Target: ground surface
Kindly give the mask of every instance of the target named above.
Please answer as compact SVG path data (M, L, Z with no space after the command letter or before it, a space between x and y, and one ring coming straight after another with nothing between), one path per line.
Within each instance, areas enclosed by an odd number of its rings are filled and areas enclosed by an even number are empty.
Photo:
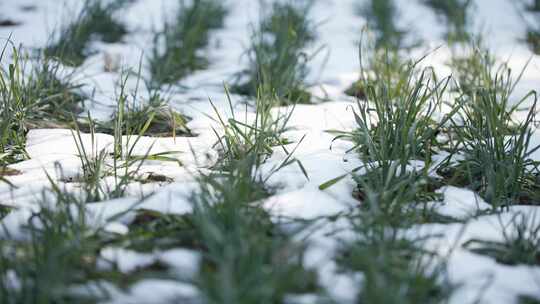
M330 129L351 130L355 124L351 109L355 101L342 93L358 76L357 41L364 21L353 13L351 0L319 0L314 8L312 18L320 23L316 47L324 46L323 51L310 65L309 83L313 84L311 90L319 99L315 105L299 105L295 108L286 137L293 141L306 137L294 154L309 172L309 181L296 166L287 167L271 177L270 184L281 186L276 194L264 204L275 214L311 219L334 215L347 210L358 203L351 195L355 186L352 179L345 179L325 191L318 190L319 185L356 167L358 160L346 152L352 145L344 141L332 142L334 136L324 131ZM194 182L197 169L209 167L217 153L213 147L216 139L212 128L220 127L206 115L215 116L208 99L214 102L223 115L230 115L223 87L246 62L243 53L249 42L249 24L258 18L257 1L248 0L229 1L230 11L224 27L213 34L208 52L211 62L209 69L192 74L181 82L185 88L168 90L174 108L192 117L189 126L198 136L189 138L144 138L139 147L140 151L146 151L153 143L152 152L169 151L183 151L177 155L185 166L162 162L146 163L141 170L162 174L174 179L174 183L134 185L129 189L132 197L111 201L99 202L88 206L96 222L133 206L141 193L154 193L136 207L180 214L191 211L188 195L197 186ZM449 274L452 281L464 285L452 299L452 303L471 303L481 294L481 303L514 303L516 296L526 294L540 296L540 268L525 266L504 266L487 257L473 254L458 245L472 238L498 240L502 238L499 221L508 221L514 212L536 213L539 207L514 207L506 214L480 217L463 224L429 224L413 228L409 232L415 234L440 233L445 236L426 245L442 253L449 253ZM138 0L121 14L128 24L130 32L120 44L95 43L96 54L88 58L77 72L77 81L94 94L94 101L88 104L95 118L107 117L114 107L119 72L103 72L105 54L120 59L123 66L136 67L150 46L152 30L159 27L164 15L177 1ZM67 130L40 129L29 131L27 146L30 159L10 166L23 174L8 178L16 190L5 184L0 185L0 199L3 204L20 208L6 217L2 223L15 234L34 206L35 197L48 183L45 172L55 176L60 174L53 164L61 162L64 177L75 176L81 167L71 132ZM520 95L531 89L537 89L540 82L540 57L534 56L521 41L525 29L510 0L478 0L479 11L474 19L477 27L483 29L490 45L499 58L507 58L517 71L532 57L531 62L516 93ZM0 1L0 13L22 23L15 27L0 27L0 38L7 38L10 34L14 41L28 47L38 47L47 42L48 34L77 3L69 0L66 6L55 0ZM325 233L345 224L339 221L320 225L310 237L312 244L305 262L318 268L321 282L335 298L344 304L353 299L358 285L357 278L335 272L336 266L332 258L337 236L328 237ZM441 38L443 30L436 18L425 7L402 0L402 22L426 41L426 48L414 52L419 56L423 53L431 52L424 64L433 64L442 75L449 72L443 64L449 53L445 48L435 49L444 43ZM144 254L118 248L109 248L101 254L117 260L125 271L159 260L164 260L188 273L196 271L199 256L185 248ZM187 286L159 280L148 280L139 283L124 292L119 292L113 302L157 303L159 298L195 292ZM448 187L443 189L444 205L439 212L456 217L465 217L489 206L470 190ZM267 164L268 170L286 156L277 149ZM242 97L233 95L238 115L246 115ZM113 231L125 231L125 217L108 226ZM107 147L113 141L110 135L98 135L98 146ZM21 5L34 5L35 9L22 12ZM134 88L137 80L131 78L127 87ZM348 237L346 230L341 237ZM89 143L89 136L83 139Z

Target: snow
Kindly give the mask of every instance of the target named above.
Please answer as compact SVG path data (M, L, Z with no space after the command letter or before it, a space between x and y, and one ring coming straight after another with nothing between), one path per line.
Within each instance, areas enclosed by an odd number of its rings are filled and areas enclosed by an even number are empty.
M114 299L109 303L123 303L127 304L146 303L157 303L161 302L166 303L176 301L176 302L191 301L197 297L198 293L196 288L189 284L174 281L159 279L149 279L136 283L130 288L128 292L123 292L119 291L115 294L113 294Z
M287 148L294 148L299 140L304 137L294 155L307 169L309 180L295 164L275 173L269 180L270 185L280 185L279 192L263 204L275 215L313 220L346 212L359 203L351 195L355 185L349 176L325 191L318 190L319 185L333 178L349 173L359 165L359 160L347 153L352 144L334 138L327 130L351 130L355 125L352 112L355 102L342 93L358 76L357 44L364 21L353 13L354 0L318 0L312 16L318 24L318 40L308 53L324 45L324 51L312 61L309 82L313 84L310 92L330 102L296 106L290 121L291 130L284 135L294 142ZM231 8L224 28L213 33L208 53L212 63L208 70L197 72L182 81L186 89L167 89L174 107L193 118L189 125L198 137L155 138L143 137L135 148L136 154L178 151L177 156L184 166L162 162L144 162L140 171L162 174L175 180L169 185L134 185L128 197L88 205L88 218L96 225L107 223L110 218L124 214L104 227L111 233L125 234L136 209L146 209L183 215L192 211L188 196L198 188L195 181L197 169L204 169L215 162L217 153L213 145L216 139L211 127L221 129L210 117L216 116L208 100L214 102L223 116L231 117L222 84L231 80L233 75L247 65L244 51L249 42L250 23L255 22L258 16L257 0L227 1ZM449 253L450 280L464 286L452 299L451 304L470 303L482 294L482 303L516 303L516 296L523 294L540 296L540 268L523 266L511 267L502 265L489 258L473 254L460 246L471 238L501 240L500 219L496 216L470 217L491 207L472 191L453 187L440 189L445 201L436 204L438 213L466 220L466 224L429 224L410 230L412 234L440 234L444 236L428 245L443 253ZM0 202L18 208L1 222L14 238L25 237L19 228L37 207L36 200L48 186L47 173L53 178L76 178L81 169L72 131L57 129L30 130L26 147L31 159L11 166L24 174L8 177L16 189L0 183ZM177 0L139 0L120 14L132 31L122 43L112 44L95 43L92 47L100 52L86 60L82 68L76 69L77 79L90 92L94 90L94 103L89 104L93 118L106 119L112 113L120 73L104 71L105 54L119 60L121 64L135 69L149 51L153 32L168 18ZM521 41L525 28L511 1L497 0L476 0L475 27L485 32L489 45L517 71L531 58L530 64L516 92L517 97L537 87L540 80L540 57L533 55ZM11 36L17 46L20 42L27 47L45 46L50 30L63 23L80 1L40 0L11 1L0 2L0 13L23 23L18 27L0 28L0 38ZM337 244L335 238L325 233L338 228L348 228L345 222L327 223L322 220L310 238L313 245L306 255L306 265L318 267L321 282L340 303L352 303L361 281L360 277L337 273L332 257ZM200 255L183 248L148 254L113 247L103 250L102 258L116 262L121 272L128 272L160 260L186 275L197 273ZM165 280L152 279L139 282L127 291L115 291L112 303L154 303L173 299L197 297L197 289L191 285ZM425 7L411 1L399 0L404 25L423 39L428 47L413 54L418 57L444 44L441 38L445 28ZM93 143L89 134L83 134L82 141L87 149L112 151L113 136L97 134ZM433 64L442 75L450 74L445 64L450 50L441 48L427 57L425 64ZM261 170L268 173L287 156L279 148ZM505 222L517 212L534 213L538 207L519 207L503 215ZM236 117L244 117L243 97L233 96ZM20 6L30 4L37 6L35 11L21 11ZM136 79L129 79L128 90L135 90ZM540 133L535 133L534 142L540 142ZM532 156L540 161L540 151ZM313 299L306 297L304 302L312 303ZM274 111L286 111L291 109L281 108Z
M437 203L436 211L443 215L451 216L458 219L467 219L472 217L481 211L486 211L491 209L491 205L487 203L478 195L472 191L465 189L463 189L450 186L437 190L444 195L443 204Z

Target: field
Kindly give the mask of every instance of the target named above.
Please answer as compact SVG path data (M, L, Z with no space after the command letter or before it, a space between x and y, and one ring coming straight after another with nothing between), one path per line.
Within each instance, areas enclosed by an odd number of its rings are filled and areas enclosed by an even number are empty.
M442 304L540 304L540 130L537 105L540 80L540 1L518 0L19 0L0 0L0 304L60 303L327 304Z

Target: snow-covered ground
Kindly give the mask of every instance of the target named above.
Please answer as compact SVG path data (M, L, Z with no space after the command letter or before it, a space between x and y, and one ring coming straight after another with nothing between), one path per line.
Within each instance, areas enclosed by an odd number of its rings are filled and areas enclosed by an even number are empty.
M296 107L290 121L293 130L284 134L294 141L306 136L294 154L309 172L309 181L295 165L275 173L270 180L271 184L281 185L277 194L264 204L276 214L313 219L346 211L358 202L351 196L355 185L352 179L345 179L324 192L317 189L320 184L350 171L358 165L357 156L346 154L351 144L344 141L332 142L333 136L324 131L330 129L351 130L355 125L351 109L355 101L342 93L358 76L357 44L364 21L354 13L354 6L359 0L318 0L310 16L318 23L318 38L311 52L324 45L323 52L310 65L309 83L317 96L331 101ZM249 43L250 25L258 19L258 0L228 0L227 4L230 9L224 28L213 33L208 51L212 63L208 69L194 73L180 82L187 89L168 91L174 108L194 118L188 125L199 136L190 138L145 138L138 147L143 153L152 145L152 152L169 151L182 151L179 156L185 166L157 162L145 164L141 170L162 174L174 179L173 183L165 186L141 185L129 188L133 197L91 204L88 208L97 222L132 207L141 191L155 194L136 207L180 214L190 212L189 193L195 188L194 175L197 169L207 167L216 152L212 147L216 139L211 127L220 128L206 115L215 116L208 99L212 100L225 115L229 115L223 84L228 81L247 64L244 52ZM516 207L501 216L483 216L463 224L433 224L416 227L411 233L440 233L445 236L427 245L444 254L450 251L449 268L451 281L464 285L452 299L454 304L471 303L482 293L481 303L507 304L515 303L517 295L527 294L540 297L540 267L504 266L487 257L474 254L459 246L471 238L502 240L500 221L508 221L515 212L536 213L539 207ZM104 56L119 58L123 66L135 68L151 47L153 31L161 26L178 0L138 0L118 15L129 25L130 32L120 44L94 43L92 47L98 52L77 69L77 79L89 92L95 90L94 101L88 105L94 117L105 118L113 110L120 73L104 71ZM45 172L54 175L75 176L81 167L71 132L67 130L32 130L28 136L27 149L31 159L11 166L24 173L8 178L17 188L0 183L0 203L21 208L6 217L2 222L15 233L19 224L26 220L41 189L49 185ZM518 96L540 85L540 57L533 55L522 41L525 36L525 25L511 0L476 0L477 8L473 16L475 27L485 33L488 43L498 57L508 60L516 72L531 58L530 64L516 92ZM40 47L46 43L51 31L72 15L80 1L42 0L8 0L0 2L0 15L22 23L14 27L0 27L0 38L11 36L13 41L26 47ZM322 283L341 304L353 299L359 284L355 279L337 272L332 256L337 244L335 237L325 235L343 223L338 222L324 226L311 236L312 246L307 256L307 264L318 267ZM432 51L445 44L442 38L444 30L442 23L418 1L400 0L401 22L425 42L426 48L415 51L415 55L432 52L424 63L434 65L442 76L450 73L444 64L449 52L444 48ZM122 271L159 260L190 273L195 273L199 257L192 252L180 249L150 254L141 254L118 248L109 248L101 254L119 261ZM148 280L137 284L128 291L117 293L115 303L144 302L148 290L152 290L150 301L155 302L158 296L190 295L196 292L191 286L161 280ZM444 205L439 212L457 217L465 217L489 206L471 191L449 187L443 189ZM127 219L121 217L117 222L107 226L113 231L125 231ZM97 139L99 147L111 147L112 136L99 135ZM286 156L277 149L267 165L279 163ZM245 107L239 104L236 113L244 115ZM56 161L61 163L63 171L54 170ZM35 5L34 10L22 10L21 6ZM128 86L135 88L136 79L131 79ZM243 97L233 96L234 101L241 101Z

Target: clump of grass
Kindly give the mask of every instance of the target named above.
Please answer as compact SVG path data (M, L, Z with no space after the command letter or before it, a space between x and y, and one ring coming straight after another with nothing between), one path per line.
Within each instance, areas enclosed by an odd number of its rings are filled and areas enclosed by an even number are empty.
M74 73L64 74L59 63L46 58L37 60L36 65L30 74L25 84L25 98L34 102L28 110L28 119L27 128L60 127L64 127L70 123L73 116L83 112L85 96L77 90L82 86L74 84Z
M137 155L134 151L141 138L147 133L155 117L155 112L151 112L144 118L141 114L136 118L146 120L132 121L133 117L125 113L128 96L125 91L128 76L124 76L121 82L119 98L111 132L113 136L113 149L112 154L107 147L98 151L95 139L95 134L98 127L89 114L83 128L88 129L91 136L91 147L85 147L78 121L75 125L75 129L72 133L78 152L82 167L82 174L77 182L82 184L82 190L87 202L101 201L105 199L111 199L125 196L128 187L132 182L141 181L139 171L145 161L150 160L173 162L181 165L180 161L173 155L179 151L169 151L158 153L151 153L152 144L144 155ZM109 185L104 179L113 176L113 184Z
M100 226L92 228L87 224L86 203L125 196L128 185L137 180L141 164L148 159L164 160L160 157L147 153L141 156L133 154L132 149L141 135L135 135L135 142L129 142L124 145L124 139L115 137L115 148L110 156L106 150L99 151L95 148L94 133L92 132L91 147L84 146L80 131L75 123L76 129L73 133L83 168L81 177L76 181L80 184L79 191L65 189L48 176L52 188L44 192L40 210L32 214L23 230L29 237L12 239L6 231L6 238L0 238L0 303L96 303L107 299L109 294L100 284L106 281L122 287L126 287L139 280L159 275L163 277L164 270L156 265L127 274L123 274L114 269L98 269L97 262L101 250L105 245L112 244L116 237L107 233ZM0 206L0 218L12 210ZM113 176L112 184L104 182L104 178ZM88 291L81 291L80 286L88 286ZM117 121L117 128L122 125L121 121ZM115 134L122 134L117 130Z
M110 121L102 122L96 122L96 131L100 133L110 134L114 134L115 123L118 119L120 114L124 116L122 120L122 125L123 135L138 134L143 130L144 135L159 137L195 136L187 126L190 118L172 109L169 105L166 99L161 96L159 92L155 91L150 96L148 101L138 104L125 101L125 108L121 114L118 108L112 116Z
M211 246L207 258L213 265L209 265L202 272L199 279L201 288L208 303L250 303L254 301L282 302L288 294L316 293L318 289L315 271L304 269L302 265L302 248L294 248L299 245L290 243L288 237L274 235L273 237L266 236L262 233L272 233L266 226L260 227L260 222L254 222L265 219L250 215L246 217L236 218L242 221L230 232L225 231L218 239L207 240L209 231L204 232L203 236ZM222 229L228 227L219 227L224 224L218 222L215 228ZM223 251L218 251L217 246L222 246ZM256 233L249 233L249 228ZM227 277L226 282L221 278ZM210 224L206 218L206 225Z
M255 302L282 303L287 295L303 293L315 293L319 291L316 272L303 266L303 256L306 246L302 241L297 241L296 235L305 227L296 224L294 229L285 229L285 223L277 222L260 203L274 193L266 184L258 169L257 154L252 152L243 159L227 164L225 168L199 176L199 189L193 192L190 199L193 205L193 212L185 215L169 215L141 209L136 218L130 225L130 233L113 242L119 242L134 250L152 251L157 248L164 249L180 246L198 250L202 255L201 265L198 273L192 282L198 287L202 301L206 303L251 303Z
M135 217L129 224L129 233L124 236L119 236L114 240L110 244L120 244L125 248L142 252L152 252L157 249L162 250L184 247L200 250L203 246L194 227L192 216L189 214L184 215L166 214L151 210L140 209L136 211Z
M450 297L457 288L449 282L446 270L446 263L421 247L425 239L408 239L401 235L398 229L390 228L383 222L375 220L369 213L351 220L356 237L354 240L343 243L338 251L337 261L343 271L350 272L361 272L363 276L363 282L357 298L357 303L448 303Z
M519 296L518 303L521 304L540 304L540 299L535 297L529 296Z
M26 237L12 237L6 229L0 241L0 301L7 304L60 303L100 303L110 299L110 283L121 288L126 288L137 281L158 276L165 277L166 267L157 263L125 274L117 270L115 262L107 260L100 255L103 248L113 243L117 235L105 231L102 226L91 226L87 221L86 201L77 194L63 188L49 177L51 189L43 192L42 198L38 201L40 209L32 214L21 228ZM109 222L113 217L105 220ZM101 265L111 266L105 268Z
M454 90L466 96L473 95L476 89L483 87L488 87L493 85L493 74L495 70L503 74L509 67L505 64L498 64L497 59L483 43L482 38L478 37L475 41L471 42L467 47L465 54L459 54L453 53L447 65L452 69L453 77L459 87ZM504 87L494 88L497 90L504 90Z
M468 41L470 37L469 29L471 20L470 17L471 9L473 6L473 0L424 0L425 5L433 9L436 14L446 23L447 29L446 38L450 43L463 42Z
M362 79L366 92L367 102L358 102L358 109L353 113L359 128L350 133L343 133L337 138L345 138L352 139L355 144L354 149L360 152L361 158L367 161L376 161L385 162L398 160L403 169L410 160L428 159L434 149L440 145L437 138L443 127L457 110L453 110L437 122L436 112L442 109L444 102L442 96L448 85L449 77L439 81L431 69L417 70L418 62L411 61L396 69L397 73L387 74L375 74Z
M414 170L402 172L396 161L388 166L377 164L367 164L365 167L365 173L353 176L357 186L354 196L362 202L361 211L368 211L374 218L378 218L390 224L405 227L418 223L437 222L452 222L453 220L445 217L436 213L432 208L428 207L425 203L441 200L441 194L434 192L443 185L441 182L433 178L427 176L427 170Z
M199 180L200 189L194 192L190 199L194 209L192 213L183 215L168 215L152 211L140 210L136 218L130 225L130 233L116 241L136 250L152 251L157 248L164 249L180 246L196 250L202 253L202 262L198 273L193 282L200 290L201 300L207 303L252 303L257 300L272 303L281 303L288 294L318 292L317 276L314 270L304 268L302 264L305 244L293 239L300 229L285 229L262 207L260 202L272 194L272 190L268 189L255 166L255 161L253 156L238 162L224 170L202 175Z
M402 235L401 228L424 222L447 222L453 220L436 213L424 203L438 200L441 196L434 191L443 184L429 175L432 151L437 145L437 135L457 110L453 109L442 118L436 121L433 110L441 108L443 94L448 84L448 79L440 81L429 70L416 70L416 62L399 72L399 77L386 78L379 74L381 81L365 82L367 100L365 104L358 103L360 110L353 112L359 128L351 133L340 133L337 138L346 138L356 143L354 150L359 152L364 164L353 171L353 177L358 185L355 195L363 202L356 214L351 215L351 225L357 237L352 241L343 243L338 254L337 261L344 271L362 272L364 280L357 299L357 303L447 303L455 288L449 281L446 274L446 263L433 254L422 249L422 243L433 236L420 239L409 239ZM410 161L415 159L424 161L424 167L420 169L410 167ZM323 185L322 189L335 183L337 179ZM421 138L422 145L415 141Z
M386 81L392 80L392 82L397 81L405 68L406 70L409 62L402 57L402 51L407 51L419 45L421 41L407 41L411 36L409 32L399 27L395 22L399 17L399 12L394 0L370 0L358 7L357 13L367 21L366 29L363 30L359 48L361 69L361 79L352 84L344 93L362 100L366 98L364 78L368 75L375 78L384 77ZM369 40L368 48L363 51L364 35L367 32L374 35ZM362 62L367 57L367 66Z
M396 23L396 21L399 17L399 12L394 0L370 0L363 4L358 9L358 14L365 18L367 21L367 25L371 31L375 34L375 47L378 49L383 49L400 50L404 45L404 41L408 33L407 31L399 27Z
M84 206L71 196L61 195L53 195L56 199L51 201L51 195L44 195L40 211L36 212L30 217L24 230L29 236L27 240L13 239L9 237L0 239L0 301L7 304L14 303L92 303L105 298L105 294L82 296L73 294L70 290L70 286L87 283L92 284L88 279L89 275L96 270L96 256L99 245L95 231L89 228L86 222Z
M89 152L83 143L80 131L77 129L73 134L81 162L82 168L82 174L74 181L81 185L79 188L83 197L86 202L96 202L118 198L126 196L129 185L135 182L146 182L139 172L145 161L150 160L173 162L181 164L176 158L170 156L174 151L155 154L150 154L151 146L144 155L138 155L134 154L133 149L137 143L140 137L137 137L134 142L122 145L123 140L116 140L114 149L111 154L105 149L99 151L95 148L94 131L91 131L92 137L92 146ZM112 182L106 180L112 176Z
M209 64L207 59L200 52L207 46L209 39L210 31L222 27L226 13L226 9L222 1L216 0L195 0L188 3L181 1L180 6L173 21L165 23L163 30L157 33L154 38L154 46L149 60L150 70L152 78L151 83L155 86L174 83L183 78L194 71L206 68Z
M22 160L25 156L25 135L27 131L25 126L27 110L27 105L30 101L24 98L21 92L24 92L24 82L21 69L21 61L17 49L13 48L14 53L12 62L9 65L7 71L2 69L0 72L0 94L3 102L0 105L0 112L1 116L0 125L0 165L2 166ZM6 44L0 56L0 60L3 59L4 54L7 44Z
M106 150L97 151L97 147L93 125L90 126L91 140L91 144L90 151L87 151L87 148L84 144L81 133L77 126L72 133L78 152L78 156L81 162L82 173L76 181L82 184L81 190L86 202L95 202L110 198L120 197L124 192L125 187L130 179L120 179L121 183L116 183L115 189L109 189L108 185L104 185L101 180L110 174L107 161L108 154Z
M361 62L361 75L360 79L351 85L344 93L362 100L366 100L367 96L366 88L367 82L372 83L383 81L389 84L392 84L392 88L401 88L398 85L403 73L407 72L413 64L411 61L406 60L400 55L398 50L392 49L380 49L370 48L372 49L361 50L360 53L361 61L367 58L366 62ZM401 92L393 92L393 94L398 94Z
M355 195L363 202L363 206L367 209L406 225L417 220L428 220L432 217L431 210L419 210L417 204L439 199L440 195L435 194L435 190L442 186L442 182L429 176L432 163L431 156L447 144L438 137L461 106L457 105L438 118L437 113L443 109L444 101L443 96L451 79L438 80L431 68L421 69L417 68L420 61L394 66L390 60L391 67L378 69L381 74L368 74L361 79L366 95L366 102L357 101L358 107L353 114L358 125L357 129L349 132L331 131L339 139L351 140L355 144L351 151L358 152L364 164L353 171L353 176L358 185ZM345 177L345 174L324 184L319 187L325 189ZM411 166L412 161L423 161L423 168L419 169Z
M260 206L259 200L268 197L269 193L259 177L253 175L254 158L235 164L223 178L215 177L204 177L201 181L201 191L193 197L194 207L193 222L204 247L203 256L204 262L196 282L204 298L207 303L250 303L255 302L282 303L287 294L314 293L318 291L316 273L312 270L303 268L303 253L306 245L293 240L295 233L283 230L280 223L274 223L269 213Z
M277 95L268 93L261 89L256 100L255 108L256 110L253 122L243 121L236 117L233 110L233 103L226 87L227 96L232 115L231 119L226 120L222 117L217 108L213 106L219 122L224 131L221 137L215 130L218 140L215 145L220 152L221 158L220 163L227 165L244 159L251 155L255 155L256 159L256 165L260 166L273 152L274 147L282 146L289 143L287 140L282 137L282 134L288 130L287 125L293 111L279 113L276 118L271 112L272 108L280 103L280 99ZM285 148L286 154L289 154Z
M0 114L2 118L0 124L0 166L16 162L24 159L26 155L24 150L26 134L30 128L50 128L65 127L69 126L73 116L79 114L83 108L84 95L77 92L80 86L73 84L73 74L63 75L59 63L46 58L40 58L32 62L26 60L18 49L13 46L13 57L7 69L0 71L0 96L3 101L0 105ZM31 68L26 68L26 64L32 64ZM4 52L2 51L0 57L2 61ZM6 43L4 50L8 47Z
M247 130L259 130L259 123L233 125L233 129L240 128L246 130L231 136L236 143L248 143L252 148L241 151L241 158L235 158L236 152L227 151L234 146L224 145L226 158L220 167L199 177L199 189L193 192L190 199L193 205L193 212L185 215L168 215L144 210L140 211L135 219L130 225L130 233L118 241L140 250L150 251L156 248L170 248L176 246L184 246L200 251L202 255L202 262L198 274L193 282L200 290L201 300L207 303L250 303L257 302L282 303L288 294L317 292L318 288L315 271L303 268L303 254L306 244L295 239L302 227L293 229L284 229L285 223L278 223L262 205L262 201L274 193L273 189L264 184L267 178L261 174L260 167L264 160L260 157L267 144L268 134L262 134L245 138L241 134L257 134ZM269 119L269 112L258 113L260 119Z
M288 102L309 103L311 96L306 90L305 79L307 75L307 62L312 58L303 51L315 38L314 24L309 20L309 13L311 6L311 1L301 1L295 2L287 1L283 3L277 2L265 12L259 25L253 32L251 38L251 47L247 52L250 64L249 68L239 73L237 82L232 88L233 93L252 96L257 96L260 87L267 91L274 91L284 103Z
M504 241L487 241L479 239L472 239L466 242L463 246L473 252L479 254L491 257L501 264L512 265L524 264L529 265L540 265L540 223L536 220L536 216L527 215L522 213L517 213L511 220L508 226L504 225L502 230Z
M485 70L478 79L480 83L480 87L467 88L458 99L464 105L458 114L459 118L452 121L452 131L454 139L454 153L460 153L464 158L455 165L444 165L439 172L453 183L462 186L466 186L480 193L484 199L496 207L525 203L530 204L536 204L534 192L537 187L537 177L536 162L529 157L540 147L531 145L536 113L536 92L531 92L516 103L510 103L510 96L514 89L517 82L513 79L509 68L505 65L494 72L489 70L490 65L484 65ZM515 116L529 101L531 103L524 120L517 122Z
M100 0L85 0L82 8L77 17L61 28L56 34L53 42L43 50L47 57L54 57L60 60L65 64L70 65L77 66L81 65L88 56L93 52L88 48L90 43L95 39L99 39L105 42L111 43L120 41L127 32L126 28L114 15L117 11L123 8L133 0L125 0L113 1L107 4Z
M182 246L205 251L206 247L201 238L201 231L196 227L194 214L174 215L147 210L139 210L136 216L129 226L131 232L125 237L116 241L126 244L130 248L145 251L150 251L156 248L164 249ZM239 208L269 197L273 191L264 185L264 180L258 170L259 164L256 152L251 152L240 159L226 162L217 170L202 176L199 182L204 190L203 193L192 193L192 201L203 199L209 201L218 201L225 200L237 203ZM214 206L205 206L210 208Z

